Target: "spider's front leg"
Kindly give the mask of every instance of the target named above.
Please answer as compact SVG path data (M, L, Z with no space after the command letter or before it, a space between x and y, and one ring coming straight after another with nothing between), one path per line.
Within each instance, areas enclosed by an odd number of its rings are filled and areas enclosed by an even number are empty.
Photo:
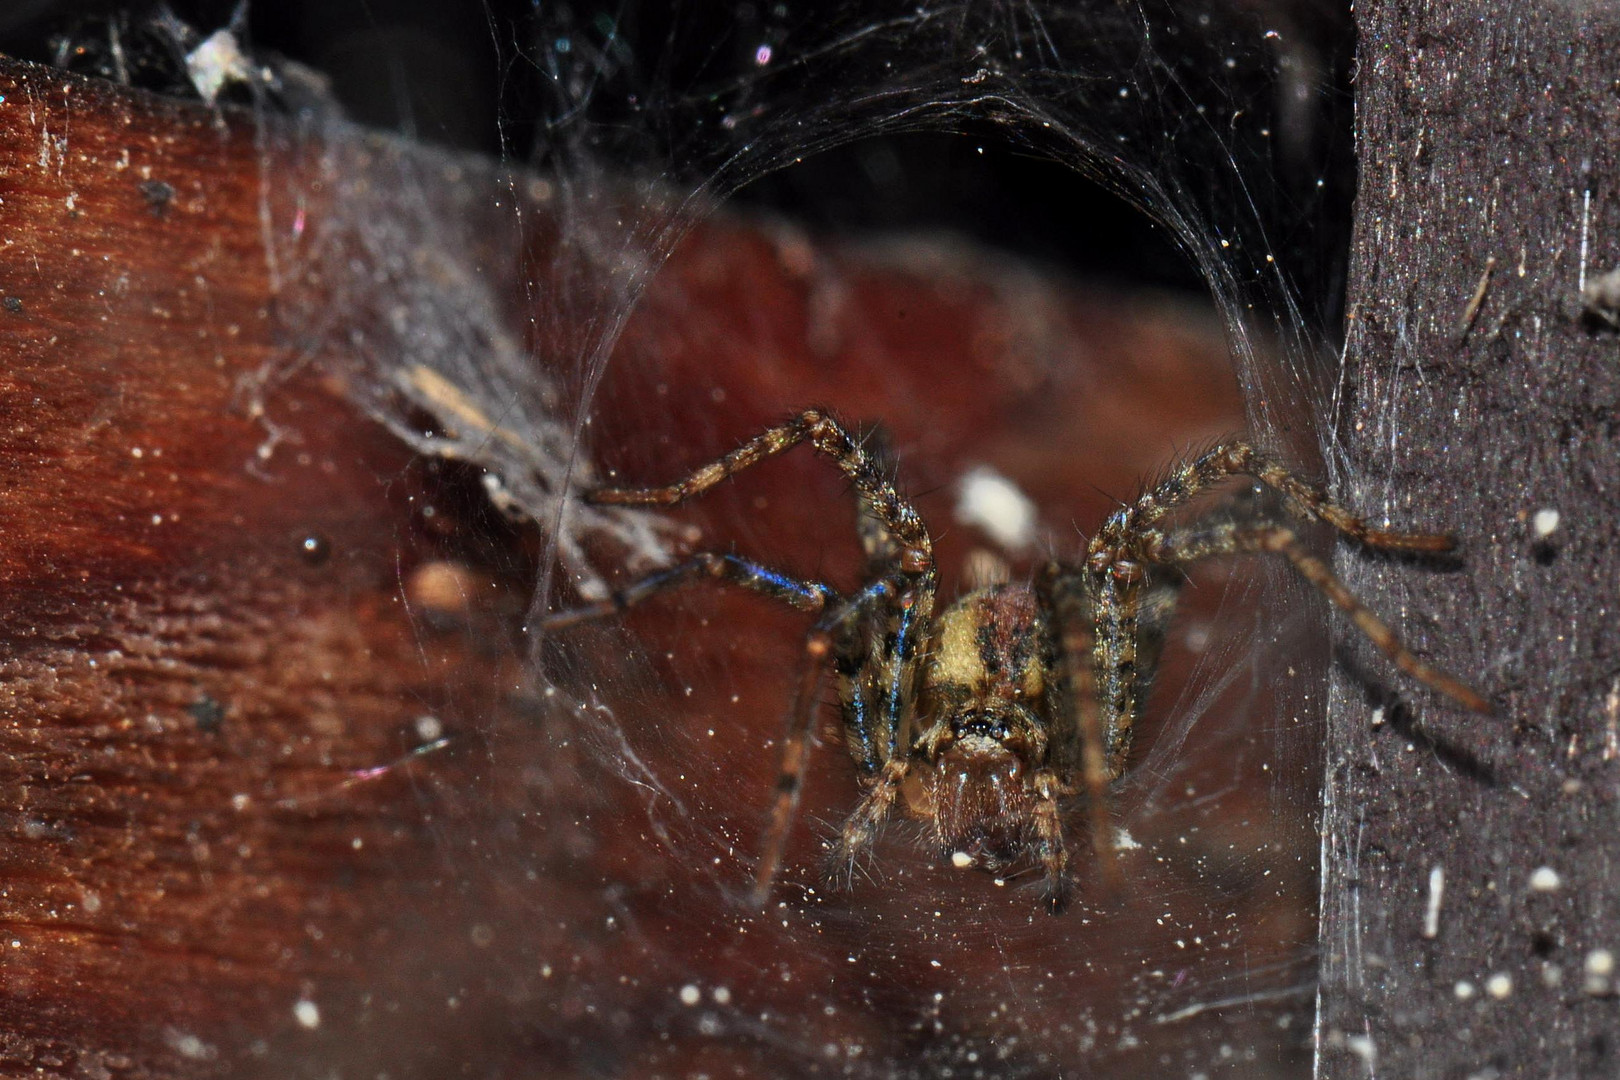
M884 673L881 687L861 675L862 701L870 698L876 718L868 729L862 718L851 748L858 762L869 754L883 775L853 815L852 848L866 843L892 804L905 770L906 734L917 664L917 639L927 633L935 588L932 542L919 515L888 479L876 459L828 412L813 408L752 438L727 454L665 487L603 488L585 493L586 500L602 505L670 507L700 495L739 472L807 441L830 459L850 481L859 499L860 533L876 580L841 604L826 585L799 582L730 556L699 556L602 604L552 617L552 626L613 613L683 579L705 574L778 597L806 610L827 609L806 639L804 667L782 740L781 769L753 889L755 905L763 905L781 864L792 819L797 807L825 665L841 644L854 639L873 611L886 605L897 612L899 631L870 646L867 655Z
M900 596L880 625L868 629L865 653L851 652L841 675L840 697L848 746L868 789L845 823L828 861L828 880L852 881L857 861L873 842L881 825L893 810L913 761L910 731L922 645L932 613L935 578L931 571L916 582L910 593Z
M824 410L811 408L787 422L765 430L716 461L695 470L685 478L667 486L647 488L602 488L584 493L586 500L595 504L650 507L672 507L695 497L742 471L806 441L832 460L851 481L863 506L898 542L896 553L900 570L917 578L932 571L932 543L920 516L884 476L876 461L835 417Z
M909 575L898 573L870 585L819 620L806 639L803 673L784 737L779 777L752 897L756 907L763 907L780 866L797 806L808 755L808 741L820 695L821 682L828 660L836 655L838 643L852 640L855 628L878 606L898 600L902 604L901 629L896 635L897 653L909 662L915 651L915 633L906 632L917 607L932 598L932 574L925 579L923 598L908 596ZM892 728L885 732L863 727L849 732L851 752L866 773L877 769L877 779L843 828L838 861L852 868L860 849L867 845L892 806L908 767L900 732ZM905 691L900 677L892 688L895 700ZM846 713L850 687L845 685Z
M1062 820L1058 801L1060 796L1073 794L1073 789L1063 785L1055 771L1044 768L1032 778L1037 800L1033 816L1036 854L1043 868L1044 880L1044 899L1050 911L1057 914L1067 906L1072 890L1072 884L1066 872L1068 857L1063 837ZM1111 857L1107 865L1112 869ZM1112 845L1107 850L1112 856Z

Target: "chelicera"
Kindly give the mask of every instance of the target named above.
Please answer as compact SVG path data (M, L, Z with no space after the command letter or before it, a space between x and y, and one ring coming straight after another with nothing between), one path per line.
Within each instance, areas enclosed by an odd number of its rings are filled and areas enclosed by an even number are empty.
M937 574L930 535L915 509L887 478L877 458L825 409L809 409L666 487L595 489L584 498L601 505L670 507L697 496L746 468L807 441L839 467L852 483L868 570L865 583L848 593L726 553L704 552L633 583L605 601L551 614L542 625L549 630L623 611L671 588L708 580L749 589L817 615L804 641L805 660L781 745L781 771L754 882L754 900L763 905L777 874L797 804L822 683L829 666L836 675L845 738L863 793L835 843L834 866L852 867L897 806L927 823L945 856L995 869L1029 855L1043 870L1045 902L1058 911L1070 891L1063 811L1066 799L1085 795L1093 848L1108 867L1113 854L1107 807L1107 786L1125 771L1132 739L1186 568L1217 556L1265 552L1283 557L1403 673L1475 711L1489 711L1477 692L1421 661L1303 545L1287 521L1323 522L1363 546L1394 552L1445 552L1455 547L1452 536L1378 530L1243 441L1224 442L1188 460L1108 518L1077 563L1052 561L1029 581L975 588L936 613ZM1168 526L1166 517L1228 477L1249 476L1274 492L1283 514L1273 518L1223 509Z

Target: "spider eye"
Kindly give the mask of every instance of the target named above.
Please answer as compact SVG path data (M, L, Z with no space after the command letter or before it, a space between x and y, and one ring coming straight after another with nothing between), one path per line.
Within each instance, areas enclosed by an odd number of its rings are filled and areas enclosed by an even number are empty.
M953 726L957 738L970 737L977 737L1003 741L1009 733L1003 717L982 712L967 712L958 717Z

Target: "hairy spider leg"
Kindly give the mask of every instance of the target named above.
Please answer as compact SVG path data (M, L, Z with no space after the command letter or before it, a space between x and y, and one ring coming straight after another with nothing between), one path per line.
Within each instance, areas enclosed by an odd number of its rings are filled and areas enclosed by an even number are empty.
M782 741L781 765L751 899L756 909L764 906L785 851L786 843L797 808L809 755L809 740L827 662L846 629L865 616L869 608L880 600L892 597L908 587L908 576L898 573L889 578L871 584L837 608L827 611L806 636L800 680Z
M1109 825L1107 787L1117 773L1110 769L1097 698L1096 664L1093 659L1094 644L1093 603L1082 577L1055 561L1045 568L1039 583L1055 626L1061 661L1062 695L1075 718L1082 780L1087 797L1092 846L1101 876L1110 887L1119 885L1120 877ZM1054 855L1043 855L1043 862L1053 861L1059 874L1068 860L1060 833L1049 841L1042 837L1043 845L1058 849Z
M1055 625L1064 695L1076 723L1072 733L1079 751L1078 772L1087 797L1091 844L1105 885L1113 889L1121 885L1109 813L1108 786L1125 771L1136 717L1154 679L1167 628L1175 611L1181 579L1152 575L1126 583L1107 578L1099 582L1088 572L1057 562L1048 564L1038 582Z
M1375 529L1319 488L1295 477L1283 466L1240 440L1220 444L1180 467L1130 504L1113 513L1088 547L1089 562L1096 571L1099 552L1126 552L1147 529L1173 510L1220 481L1236 475L1250 475L1282 495L1287 512L1304 521L1322 521L1360 543L1385 550L1443 552L1455 549L1455 539L1447 534L1409 533Z
M842 695L846 725L853 737L848 739L868 790L846 820L830 861L834 871L851 879L858 857L874 841L879 827L891 812L911 765L911 718L908 709L915 698L921 628L929 625L936 582L931 572L900 597L899 616L883 632L873 635L870 661L846 676ZM878 703L875 717L866 711L874 697ZM870 672L870 682L863 682L859 672Z
M1240 440L1216 446L1178 468L1131 503L1113 513L1089 543L1086 562L1094 598L1094 650L1102 733L1109 744L1126 749L1142 696L1138 691L1138 613L1144 581L1150 578L1149 564L1167 561L1150 554L1163 540L1163 534L1153 526L1169 513L1222 480L1237 475L1251 475L1281 495L1286 512L1302 520L1323 522L1362 544L1388 550L1430 552L1450 551L1456 544L1450 535L1410 533L1374 529L1318 488L1296 478L1282 466ZM1428 683L1447 690L1463 689L1463 696L1451 695L1471 707L1482 699L1446 676L1443 683ZM1385 627L1383 639L1394 640Z
M919 577L932 569L932 545L925 526L917 512L884 477L876 462L835 418L823 410L811 408L786 423L769 428L716 461L699 468L680 481L658 488L604 488L585 493L585 500L597 505L674 506L702 493L743 470L806 441L834 461L854 485L861 500L899 542L898 560L901 571Z
M543 632L559 629L621 613L663 592L707 580L738 586L787 603L800 610L817 612L838 601L838 593L829 586L812 580L795 578L733 554L706 552L695 555L675 566L651 573L601 601L548 614L539 621Z
M593 504L656 507L671 507L699 495L741 471L806 441L836 464L856 489L862 521L862 538L869 557L893 563L884 577L906 610L916 610L919 625L927 625L936 586L931 539L920 516L884 476L875 456L868 453L837 419L823 409L811 408L785 423L768 428L719 459L666 486L646 488L601 488L583 495ZM860 593L840 611L826 614L805 641L807 670L802 674L783 747L783 770L755 886L755 901L761 905L779 866L789 824L796 809L809 732L824 666L837 643L833 631L846 627L878 596L892 595L879 582ZM881 719L889 724L890 761L901 760L900 777L904 775L904 754L892 746L904 746L903 716L896 715L910 699L919 657L914 645L896 651L898 694L886 696ZM887 792L891 804L898 777Z
M1278 524L1244 525L1226 523L1210 528L1190 528L1156 540L1144 554L1155 561L1184 566L1218 556L1242 553L1276 553L1287 559L1297 572L1350 618L1358 630L1402 672L1476 712L1491 713L1491 706L1482 696L1462 682L1420 661L1403 645L1391 628L1371 612L1337 577L1325 562L1308 552L1291 529Z
M1073 794L1073 789L1063 784L1053 769L1042 769L1032 777L1038 800L1034 814L1037 855L1043 869L1045 903L1053 913L1061 912L1068 904L1072 886L1066 873L1068 858L1063 838L1062 819L1058 801L1060 796ZM1099 856L1099 864L1110 887L1118 881L1117 864L1113 857L1112 843L1106 845L1107 857ZM1100 820L1106 824L1106 813L1099 814L1093 811L1093 840L1096 841L1096 822Z

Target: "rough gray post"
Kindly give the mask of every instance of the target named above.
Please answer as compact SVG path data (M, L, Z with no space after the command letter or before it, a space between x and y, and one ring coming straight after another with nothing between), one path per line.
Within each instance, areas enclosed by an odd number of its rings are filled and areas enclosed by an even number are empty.
M1480 718L1398 680L1366 647L1346 642L1330 708L1324 858L1319 1074L1328 1077L1620 1076L1620 1008L1609 972L1620 960L1620 549L1620 329L1582 307L1581 285L1596 293L1620 257L1620 6L1611 3L1358 2L1357 139L1361 172L1350 294L1347 407L1341 414L1350 501L1405 525L1455 529L1465 542L1460 567L1448 571L1343 552L1340 569L1423 655L1469 679L1498 703L1499 715Z

